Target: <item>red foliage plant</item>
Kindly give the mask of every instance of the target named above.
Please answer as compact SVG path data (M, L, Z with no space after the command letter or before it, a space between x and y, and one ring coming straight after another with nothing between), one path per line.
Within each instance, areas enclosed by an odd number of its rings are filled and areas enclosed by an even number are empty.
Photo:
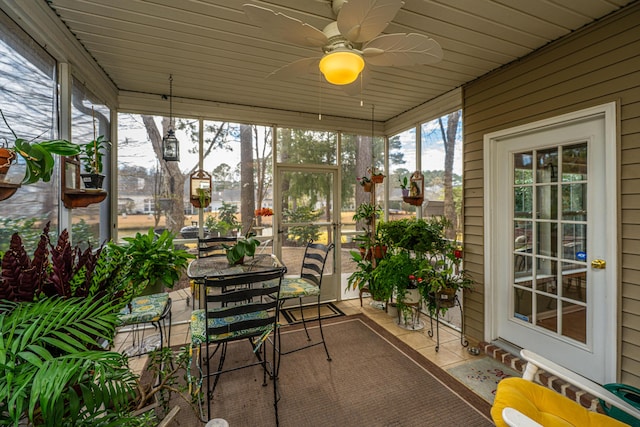
M101 274L98 283L91 278L99 265L100 257L104 244L94 252L90 246L83 251L78 246L72 247L69 241L69 235L66 229L62 231L55 246L51 243L49 235L50 223L46 223L32 259L28 255L23 245L21 237L16 233L12 235L10 246L2 258L1 262L0 289L0 299L18 302L31 302L37 299L40 295L49 296L59 296L64 298L77 297L86 297L93 293L105 292L109 275Z

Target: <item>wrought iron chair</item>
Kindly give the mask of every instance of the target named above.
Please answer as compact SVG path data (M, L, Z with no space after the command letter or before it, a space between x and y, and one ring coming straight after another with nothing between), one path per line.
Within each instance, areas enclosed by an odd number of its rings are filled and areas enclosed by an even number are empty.
M267 362L267 350L264 344L271 333L278 337L276 333L279 308L278 298L281 287L281 280L287 268L275 267L265 271L256 271L206 278L204 283L206 299L206 307L192 312L191 322L192 348L197 348L197 361L201 379L206 378L207 417L211 420L211 400L221 374L252 366L260 365L263 369L263 385L267 386L267 375L271 376L273 383L275 417L278 425L277 368L277 359L276 344L272 346L271 363ZM254 362L224 370L228 342L248 339L257 358ZM217 353L217 366L214 370L210 366ZM206 364L206 375L200 368L200 361ZM201 350L202 346L206 347L203 355Z
M140 296L133 299L131 303L124 307L118 315L119 323L119 327L130 327L132 334L132 346L123 351L129 356L135 356L147 353L155 348L154 344L150 346L145 343L144 324L151 324L159 333L159 343L158 343L160 350L165 344L166 337L166 346L170 348L171 328L172 320L171 313L172 301L167 292L162 293ZM168 318L168 327L166 322Z
M314 243L310 240L306 246L303 258L300 277L286 277L282 279L282 288L280 294L280 304L281 306L289 300L298 299L302 323L308 340L311 341L304 315L303 298L308 297L316 297L317 317L321 340L290 350L284 351L278 346L279 355L284 355L318 345L323 344L327 357L327 361L331 360L324 336L322 328L320 296L324 270L329 253L334 247L333 243L326 245L319 243Z

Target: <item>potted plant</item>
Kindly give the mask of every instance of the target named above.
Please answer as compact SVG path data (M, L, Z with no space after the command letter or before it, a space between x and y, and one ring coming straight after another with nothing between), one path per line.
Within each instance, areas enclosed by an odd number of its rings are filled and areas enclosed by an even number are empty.
M124 253L131 267L128 278L129 285L133 290L133 296L153 294L161 292L164 287L172 288L186 270L190 260L196 257L183 249L177 249L173 243L174 235L166 229L158 236L151 227L146 234L138 233L133 237L122 238L127 244L120 246L110 241L109 245L112 249Z
M49 182L55 166L53 154L65 156L73 156L80 153L80 146L65 140L59 139L36 142L18 138L7 122L1 109L0 114L14 137L13 148L5 147L8 152L9 160L4 160L2 164L0 165L6 174L11 163L18 155L24 159L26 166L26 172L21 184L32 184L41 180L44 182ZM13 155L9 154L13 151Z
M229 265L242 264L245 256L253 257L257 248L260 244L260 242L253 233L247 233L246 237L241 238L233 245L229 245L223 244L226 250L226 255Z
M381 303L386 303L391 297L393 293L393 288L388 283L374 280L374 274L375 270L371 259L362 256L360 252L350 251L352 258L356 264L356 268L352 274L348 277L348 284L351 289L358 289L361 293L365 291L369 293L374 301Z
M475 282L464 270L460 269L460 259L455 254L455 250L452 244L452 249L446 252L442 252L422 263L420 270L418 274L428 284L422 291L422 295L428 303L430 313L435 314L444 314L447 310L455 305L455 300L457 292L462 289L472 289Z
M358 177L357 180L362 187L365 192L371 192L373 187L373 184L370 178L366 176L362 176L364 177Z
M0 300L23 302L31 302L45 296L50 297L56 296L61 298L111 296L111 304L125 306L128 297L123 286L123 277L127 276L126 259L110 251L108 247L103 245L96 249L89 246L82 250L78 245L72 246L66 229L61 232L56 242L51 241L49 223L46 224L39 238L32 257L26 252L24 239L17 233L12 234L9 250L0 257L2 272L0 279Z
M401 178L398 178L400 183L400 187L402 191L402 196L404 197L408 197L409 195L409 181L407 176L405 176Z
M102 188L103 181L105 176L102 174L103 170L103 158L106 149L110 142L106 140L104 136L102 135L87 143L82 145L81 146L81 160L83 163L83 172L81 175L85 188L98 189Z
M199 205L195 207L204 208L208 207L211 202L211 193L210 188L197 188L196 191Z
M355 222L361 221L365 222L369 226L374 218L379 218L382 213L381 207L375 204L366 203L362 203L357 207L355 212L352 218Z
M380 260L376 268L373 272L373 279L377 286L387 288L395 297L400 321L403 317L406 321L408 315L413 311L412 307L420 303L420 295L417 288L418 282L415 275L419 267L420 260L413 257L409 251L395 248L391 254Z
M385 176L384 174L380 172L376 172L375 168L367 170L371 173L371 179L372 183L377 184L379 184L383 182Z

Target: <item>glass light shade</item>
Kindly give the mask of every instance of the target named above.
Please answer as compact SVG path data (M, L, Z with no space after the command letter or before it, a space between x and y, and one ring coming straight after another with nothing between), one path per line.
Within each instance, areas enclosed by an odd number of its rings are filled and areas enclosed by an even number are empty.
M179 143L172 128L167 131L167 136L163 137L162 146L163 159L166 161L179 161Z
M328 82L337 85L345 85L354 82L364 67L364 61L360 55L350 51L336 51L327 54L320 60L319 67L325 78Z

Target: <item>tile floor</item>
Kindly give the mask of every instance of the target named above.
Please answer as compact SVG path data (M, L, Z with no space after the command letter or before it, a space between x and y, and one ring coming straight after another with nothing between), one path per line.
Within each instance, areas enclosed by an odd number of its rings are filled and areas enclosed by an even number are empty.
M477 346L477 342L470 341L468 348L461 345L459 332L442 324L440 326L440 347L438 352L435 351L436 338L427 336L429 317L423 314L422 319L426 324L425 328L415 331L404 329L397 325L395 317L379 309L370 306L368 298L363 301L363 308L358 299L339 301L336 305L347 315L359 313L363 313L372 319L433 362L444 369L457 365L470 359L487 356L474 356L467 351L469 347ZM190 289L182 289L171 292L172 303L172 319L171 346L189 343L189 321L191 312ZM124 327L116 336L113 350L122 351L131 345L131 333ZM141 372L146 362L146 356L130 357L130 366L134 372ZM156 333L152 328L144 331L146 336L152 335Z

